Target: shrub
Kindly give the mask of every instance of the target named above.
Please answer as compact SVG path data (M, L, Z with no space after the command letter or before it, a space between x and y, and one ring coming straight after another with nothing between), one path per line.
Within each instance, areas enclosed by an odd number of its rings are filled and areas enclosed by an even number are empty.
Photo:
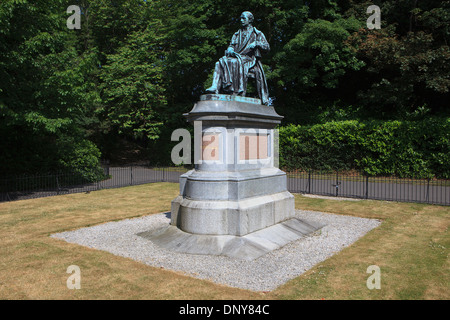
M104 178L104 172L100 165L100 161L101 153L95 144L87 140L83 140L73 143L70 148L67 146L60 162L64 170L66 170L78 176L83 180L88 182L92 182L100 180Z
M429 118L424 120L412 121L336 121L308 126L294 125L288 125L280 128L280 166L289 170L297 169L302 170L325 170L329 171L356 170L371 176L392 175L403 177L410 177L425 178L429 177L450 178L450 119Z

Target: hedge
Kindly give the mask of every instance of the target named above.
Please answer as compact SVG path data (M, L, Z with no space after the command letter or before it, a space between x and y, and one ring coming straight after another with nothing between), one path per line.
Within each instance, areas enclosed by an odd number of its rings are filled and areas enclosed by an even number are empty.
M356 170L364 174L372 176L389 176L427 178L450 178L450 118L443 119L433 117L418 121L359 121L355 120L343 121L336 121L308 126L294 125L288 125L279 128L280 145L280 167L290 170L316 170L335 171Z

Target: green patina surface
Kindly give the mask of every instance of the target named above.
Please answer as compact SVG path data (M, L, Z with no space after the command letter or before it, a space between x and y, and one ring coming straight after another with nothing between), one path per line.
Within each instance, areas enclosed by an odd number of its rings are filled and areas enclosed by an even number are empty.
M215 101L234 101L250 103L255 104L261 104L261 100L256 98L244 97L235 95L219 94L206 94L200 96L200 101L214 100Z

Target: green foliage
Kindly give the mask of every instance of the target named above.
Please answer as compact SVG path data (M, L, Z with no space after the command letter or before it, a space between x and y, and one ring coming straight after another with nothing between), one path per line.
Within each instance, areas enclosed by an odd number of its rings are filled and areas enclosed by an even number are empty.
M450 158L450 119L429 118L424 120L414 121L342 121L308 126L290 125L280 128L280 165L288 169L317 170L357 170L369 175L376 176L384 175L391 176L424 178L429 177L450 178L450 169L448 165Z
M64 1L7 1L0 4L0 23L2 27L2 47L4 53L0 57L0 125L2 136L0 144L2 151L0 158L0 173L5 174L34 173L61 169L61 160L69 154L76 158L78 146L74 141L83 141L85 135L84 126L93 122L92 117L93 108L99 101L97 90L90 78L96 60L94 55L88 52L80 53L75 49L76 35L68 30L65 24L66 5ZM100 154L92 153L97 159ZM72 142L66 142L69 136Z
M354 96L355 82L355 74L366 64L358 58L354 50L347 40L352 34L362 27L364 21L358 20L353 17L343 17L338 11L335 3L331 0L325 11L321 13L320 17L315 17L312 11L303 19L304 23L274 54L272 72L268 72L271 88L270 92L275 94L276 102L276 108L293 123L314 123L318 121L322 113L333 113L335 109L340 109L342 113L354 113L349 106L358 102L350 97Z
M100 155L111 156L120 141L130 141L145 149L146 159L163 164L170 163L171 134L174 129L188 126L182 114L188 112L210 83L214 64L223 54L233 34L239 27L239 16L243 10L251 10L255 17L255 26L265 34L272 50L262 57L270 94L274 98L276 111L285 117L283 132L284 164L292 168L357 169L372 175L407 175L414 174L448 176L448 120L449 115L450 1L381 0L275 0L223 1L201 0L79 0L72 2L82 8L81 30L69 30L66 26L68 2L60 0L2 0L0 4L0 149L0 174L45 172L71 167L89 180L98 177ZM372 4L380 5L382 12L382 30L366 29L367 7Z
M371 113L390 117L395 116L400 118L426 104L430 105L436 110L442 109L445 104L437 104L449 91L450 86L449 69L450 50L448 46L440 46L436 47L432 35L422 32L410 33L399 40L392 28L386 28L378 32L368 33L365 29L353 35L351 40L356 39L359 54L361 59L365 60L368 66L367 72L373 79L370 87L359 92L361 104L371 108Z
M355 87L359 103L367 109L364 115L385 119L395 118L404 119L407 114L415 112L425 104L433 114L448 113L448 107L450 80L450 71L449 67L450 51L448 44L450 36L448 25L450 18L449 12L450 6L450 1L384 1L380 6L382 10L382 30L375 30L361 29L348 39L348 43L353 46L357 57L366 63L366 67L358 74L367 84Z
M92 41L91 45L94 45L98 50L101 64L104 64L106 60L106 55L115 53L126 41L129 34L142 29L146 24L145 16L147 12L150 1L136 0L82 0L80 4L83 12L85 13L82 23L82 28L85 35L84 41Z
M161 63L157 58L157 45L154 41L155 37L151 29L137 31L129 35L126 43L114 54L107 55L107 63L103 66L100 78L102 82L104 107L98 113L104 113L111 125L116 127L119 133L138 138L144 138L152 140L159 138L161 123L159 115L163 110L165 103L164 89L162 85Z
M329 171L332 170L348 170L352 169L354 164L352 162L355 156L354 152L358 137L357 133L360 132L361 126L357 121L344 121L342 122L330 122L323 124L310 126L290 125L284 127L280 127L280 166L290 169L312 169Z
M61 170L66 173L70 172L81 178L85 181L97 181L105 178L104 174L99 161L101 154L98 148L92 142L85 140L79 141L67 141L72 143L65 143L58 149L61 154L60 160ZM67 148L70 144L71 148Z
M339 78L343 76L347 70L358 70L364 65L361 61L357 60L350 48L344 43L350 35L351 30L356 31L361 23L351 18L347 20L340 19L332 22L325 20L318 19L308 21L304 26L302 32L298 34L286 44L282 51L275 56L278 68L273 72L272 76L278 79L278 85L285 86L289 83L295 83L294 88L304 90L312 87L321 86L328 89L337 87Z

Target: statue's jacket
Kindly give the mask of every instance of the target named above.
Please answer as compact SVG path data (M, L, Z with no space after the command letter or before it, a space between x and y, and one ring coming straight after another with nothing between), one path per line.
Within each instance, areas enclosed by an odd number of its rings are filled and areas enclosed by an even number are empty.
M239 54L237 58L223 57L219 60L223 71L222 77L223 87L227 88L236 93L246 92L246 84L249 71L253 72L256 79L258 90L262 99L262 103L266 103L268 99L268 91L267 84L261 61L262 54L269 51L270 47L263 33L252 26L252 30L246 35L244 31L241 29L234 34L231 40L229 47L232 47L235 52ZM255 48L250 48L249 45L254 42L257 44Z

